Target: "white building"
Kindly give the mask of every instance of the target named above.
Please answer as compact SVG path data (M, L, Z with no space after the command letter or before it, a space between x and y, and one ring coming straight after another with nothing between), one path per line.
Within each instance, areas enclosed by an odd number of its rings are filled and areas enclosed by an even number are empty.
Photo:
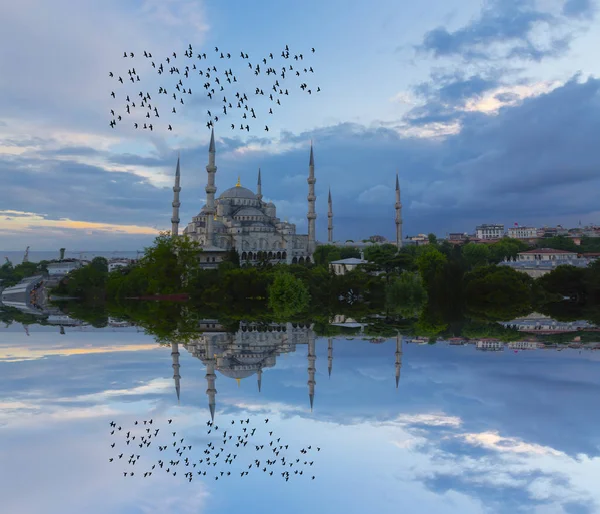
M502 341L491 339L483 339L476 342L476 350L493 351L504 351L504 344Z
M54 262L47 264L47 268L49 277L58 277L66 275L71 272L82 267L82 262L76 260L64 261Z
M329 266L332 271L337 275L344 275L349 272L356 269L360 266L368 263L368 261L362 258L356 258L353 257L330 262Z
M108 272L112 272L116 269L125 267L129 265L131 263L127 260L113 260L108 262Z
M519 239L528 239L537 238L537 228L533 227L528 227L517 226L513 227L509 227L507 233L508 237Z
M544 248L539 248L518 253L518 261L562 261L562 263L567 263L576 259L577 259L577 253L569 251L556 249Z
M507 344L508 348L512 350L537 350L540 346L544 346L543 343L539 343L535 341L514 341Z
M479 239L501 239L504 235L504 224L483 224L476 227L476 237Z

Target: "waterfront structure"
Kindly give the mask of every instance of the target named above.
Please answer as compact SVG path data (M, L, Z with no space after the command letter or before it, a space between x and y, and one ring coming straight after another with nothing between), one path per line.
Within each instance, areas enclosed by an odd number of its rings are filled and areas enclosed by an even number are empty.
M476 227L476 238L485 240L486 239L501 239L504 235L504 224L483 224Z
M546 248L539 248L518 253L518 261L561 261L561 263L571 263L569 262L578 258L577 253L565 250Z
M518 226L511 227L508 228L507 233L508 237L512 238L521 239L535 239L538 237L537 233L538 229L534 227Z
M205 264L216 266L230 250L235 249L239 254L241 260L256 263L265 259L273 262L298 263L311 263L316 244L315 233L315 199L314 155L311 142L308 182L309 186L308 203L308 235L297 234L295 224L279 220L274 203L263 201L261 173L259 169L256 193L242 186L239 177L235 186L227 189L216 199L215 175L217 170L215 162L216 149L213 130L209 147L209 162L206 168L208 176L205 205L185 228L183 233L199 243L204 253Z

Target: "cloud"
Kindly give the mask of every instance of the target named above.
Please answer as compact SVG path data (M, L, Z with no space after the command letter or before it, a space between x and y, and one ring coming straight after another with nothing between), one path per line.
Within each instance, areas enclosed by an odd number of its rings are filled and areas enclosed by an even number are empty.
M444 27L438 27L426 33L421 44L416 48L422 52L430 53L435 57L459 56L468 61L517 58L526 61L538 62L546 58L563 56L569 49L573 36L570 31L565 32L565 19L551 13L539 10L533 0L490 0L485 3L479 16L459 29L451 31ZM563 15L570 16L579 12L589 12L589 7L581 5L586 2L573 0L564 6Z
M592 17L596 11L596 7L592 1L593 0L565 0L562 10L562 12L565 16L577 18Z

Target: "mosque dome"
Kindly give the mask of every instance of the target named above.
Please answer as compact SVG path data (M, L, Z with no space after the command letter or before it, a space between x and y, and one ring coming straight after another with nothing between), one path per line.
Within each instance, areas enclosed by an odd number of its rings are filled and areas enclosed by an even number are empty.
M253 207L245 207L237 211L234 215L234 217L241 216L258 216L263 217L264 213L258 209Z
M257 200L256 195L250 190L244 187L240 186L234 186L224 191L219 197L219 199L230 199L241 198Z

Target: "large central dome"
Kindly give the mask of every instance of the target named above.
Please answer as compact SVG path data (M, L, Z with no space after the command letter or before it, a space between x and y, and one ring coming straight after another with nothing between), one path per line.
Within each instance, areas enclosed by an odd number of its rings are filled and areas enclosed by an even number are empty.
M219 199L234 198L243 198L257 200L256 195L250 190L244 187L240 186L234 186L224 191L219 197Z

